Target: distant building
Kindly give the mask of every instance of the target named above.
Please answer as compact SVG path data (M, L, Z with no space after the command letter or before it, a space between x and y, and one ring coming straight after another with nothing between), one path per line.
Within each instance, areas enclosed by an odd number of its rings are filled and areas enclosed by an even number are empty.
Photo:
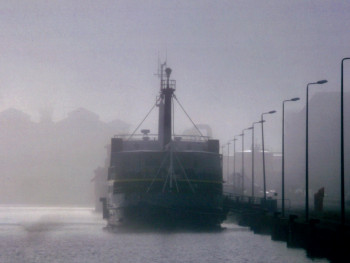
M69 112L68 117L58 122L53 122L48 113L38 122L31 121L30 116L16 109L10 109L0 112L0 165L1 171L0 190L0 204L57 205L94 206L94 185L90 182L93 177L98 181L97 177L104 174L106 153L105 145L109 143L111 137L122 129L128 129L128 124L115 120L112 124L101 121L98 115L83 108Z
M280 174L281 168L281 154L272 152L265 150L265 165L266 187L267 192L280 192L281 184ZM235 185L236 193L241 193L242 189L242 151L236 151L235 166L235 176L234 173L234 158L232 155L228 160L227 156L223 156L223 174L227 185ZM254 195L257 197L263 197L263 176L262 155L262 151L260 145L255 145L254 156ZM244 153L244 186L246 195L251 195L252 191L252 151L247 149ZM233 187L225 186L229 189L234 189ZM229 176L227 171L229 167ZM228 168L227 162L229 162L229 166Z

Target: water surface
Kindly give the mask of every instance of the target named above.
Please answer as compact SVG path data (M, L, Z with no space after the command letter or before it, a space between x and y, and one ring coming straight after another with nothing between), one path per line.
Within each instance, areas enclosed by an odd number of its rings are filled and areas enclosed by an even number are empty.
M287 248L285 242L272 241L270 236L256 235L247 228L228 223L222 225L222 230L212 231L160 231L120 229L113 231L104 230L106 224L99 214L94 213L93 209L83 208L49 208L27 207L0 207L0 263L21 262L25 263L70 262L98 263L119 262L226 262L276 263L330 262L325 259L311 259L306 256L306 250Z

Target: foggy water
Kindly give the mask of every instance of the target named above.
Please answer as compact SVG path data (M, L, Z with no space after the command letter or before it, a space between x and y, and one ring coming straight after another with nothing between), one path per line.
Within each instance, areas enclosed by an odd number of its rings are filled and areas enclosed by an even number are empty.
M104 230L105 223L98 214L94 213L92 209L80 208L18 208L0 207L0 263L17 262L35 263L48 262L133 262L246 262L277 262L329 262L324 259L313 260L306 257L306 252L301 249L290 249L286 247L286 243L272 241L270 236L256 235L246 228L231 224L223 224L223 230L212 232L190 232L178 231L167 232L137 231L125 231L117 230L113 232Z

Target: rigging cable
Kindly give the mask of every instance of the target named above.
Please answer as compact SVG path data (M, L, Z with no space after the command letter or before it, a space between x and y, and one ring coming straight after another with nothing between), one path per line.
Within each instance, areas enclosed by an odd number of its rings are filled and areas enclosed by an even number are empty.
M193 121L183 107L175 95L175 94L173 95L175 99L180 106L181 108L187 116L194 126L201 136L204 137L203 135Z
M166 160L168 155L169 155L169 152L167 152L164 156L164 157L160 166L157 172L157 173L153 179L147 190L147 194L149 192L153 185L153 184L161 171L162 168Z
M184 168L181 162L176 154L175 153L175 157L178 162L183 173L187 182L189 185L193 193L195 193L195 191L190 181Z
M133 132L128 138L127 141L130 140L139 128L147 118L149 115L157 105L159 98L150 110L145 117Z

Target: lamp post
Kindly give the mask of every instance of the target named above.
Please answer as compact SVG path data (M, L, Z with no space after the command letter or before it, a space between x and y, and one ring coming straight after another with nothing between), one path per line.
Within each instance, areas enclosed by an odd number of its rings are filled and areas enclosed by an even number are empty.
M306 139L305 155L306 153L305 160L305 220L308 221L309 215L309 194L308 187L309 189L308 183L309 179L309 175L308 159L308 154L309 156L308 149L309 144L308 139L308 112L309 112L308 108L309 87L310 85L321 84L327 83L327 80L321 80L316 82L310 83L307 84L306 95L306 136L305 141Z
M241 187L242 195L244 195L244 189L243 191L244 184L243 180L244 166L244 157L243 153L244 149L243 151L244 147L244 135L243 133L238 135L242 137L242 150L241 157L242 155L241 162Z
M284 179L285 175L284 150L284 130L285 124L284 119L285 107L285 103L288 102L293 101L297 101L300 99L298 98L291 98L293 99L284 100L282 104L283 105L282 110L282 212L281 214L283 218L285 214L285 192L284 185L285 187Z
M243 129L242 132L241 137L242 135L242 194L244 197L244 131L252 129L252 127L248 127L250 128Z
M277 112L274 110L267 112L261 114L261 119L262 137L262 148L263 166L263 183L264 193L263 198L264 196L264 201L266 201L266 183L265 166L265 157L264 140L264 132L263 125L264 121L263 116L267 114L272 114Z
M350 60L350 57L346 58L343 58L341 64L341 225L344 226L345 222L345 188L344 183L345 185L345 179L344 174L345 176L344 159L344 101L343 97L344 91L344 78L343 74L344 70L344 66L343 65L345 60Z
M229 154L230 154L229 150L230 142L228 142L227 145L227 183L229 180Z
M225 145L222 145L221 148L222 158L222 162L224 162L224 151ZM223 167L224 167L222 163L222 169L223 171ZM222 171L222 173L223 173L223 172ZM223 174L223 176L224 176L224 175Z
M262 122L260 121L256 122L253 122L252 125L252 197L254 200L254 183L255 179L254 170L254 161L255 155L254 138L254 125Z
M225 159L224 155L224 151L225 145L222 145L221 147L222 161L222 169L224 169L224 157ZM222 177L224 177L224 173L222 170Z
M235 163L236 153L236 142L238 139L237 140L235 135L234 137L233 142L234 149L233 162L233 188L235 192L236 188L235 190L236 186L236 177L235 179L236 173L235 165L236 161Z

